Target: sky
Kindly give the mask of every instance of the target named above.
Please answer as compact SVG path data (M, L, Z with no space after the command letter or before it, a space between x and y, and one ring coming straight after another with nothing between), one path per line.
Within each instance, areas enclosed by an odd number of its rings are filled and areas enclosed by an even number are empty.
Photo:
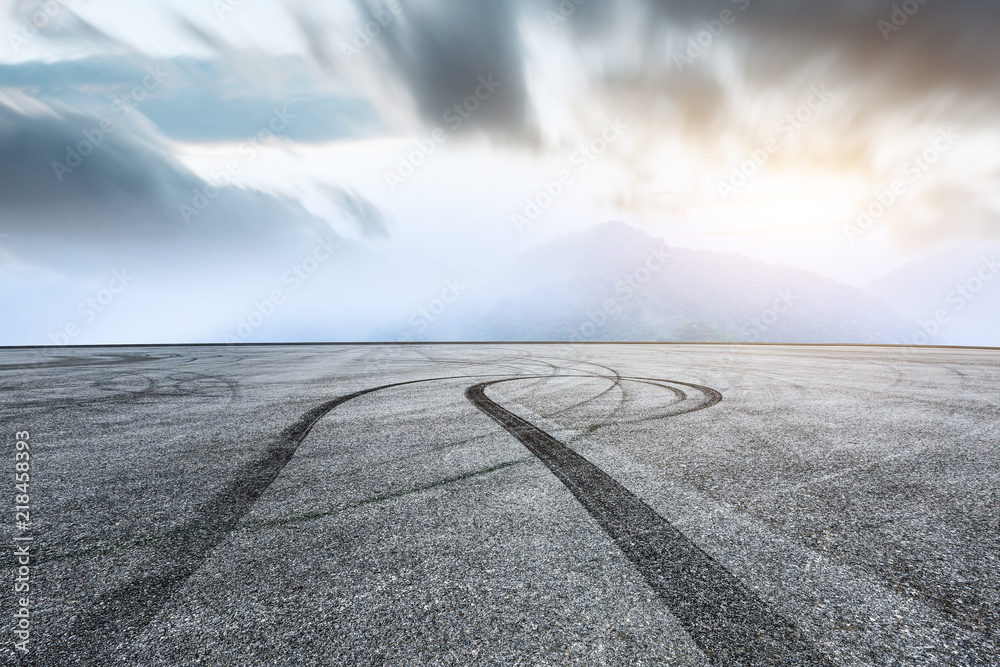
M735 252L862 286L919 258L996 241L1000 235L1000 49L1000 4L986 0L844 0L834 3L792 0L254 0L12 0L0 14L0 345L281 340L370 340L460 278L472 293L502 284L516 256L572 232L615 218L681 247Z

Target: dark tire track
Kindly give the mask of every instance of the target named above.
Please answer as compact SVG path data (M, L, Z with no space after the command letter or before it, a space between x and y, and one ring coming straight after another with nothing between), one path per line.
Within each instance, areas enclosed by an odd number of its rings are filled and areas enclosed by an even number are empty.
M622 383L622 376L614 369L608 366L585 360L565 359L560 358L559 361L566 361L572 364L584 364L597 367L605 370L614 375L614 378L601 378L610 380L611 383L608 388L602 391L596 395L585 399L569 406L543 415L546 418L550 418L564 414L572 410L599 400L616 388L622 393L619 399L618 410L624 406L627 395ZM538 357L542 359L552 357Z
M362 390L330 400L310 410L285 430L263 457L244 466L230 485L197 510L192 518L172 536L156 545L156 556L142 568L153 573L133 580L109 592L93 604L90 613L74 622L66 636L67 646L60 647L69 654L58 657L63 660L55 664L65 664L65 657L84 664L107 664L118 647L139 634L194 572L198 570L216 547L225 540L254 503L279 475L318 420L341 404L363 395L394 387L426 382L467 378L476 376L455 376L393 383Z
M138 636L183 585L202 565L235 527L286 466L316 423L334 408L357 397L391 388L421 383L461 379L482 379L484 374L431 378L380 385L341 396L314 407L285 429L262 457L245 465L226 488L196 510L193 517L169 536L156 544L156 554L141 565L148 574L135 578L103 595L90 606L90 613L76 618L64 636L62 645L38 648L41 655L52 649L61 654L54 659L63 664L68 658L79 664L102 664L131 638ZM556 377L527 375L509 379L535 379Z
M113 355L96 355L92 358L81 357L77 358L71 357L59 357L45 361L8 364L0 365L0 372L31 369L35 370L45 369L105 366L156 361L170 358L177 355L150 356L146 355L135 355L115 354Z
M808 640L795 625L774 612L739 580L635 495L598 467L551 436L492 401L485 393L487 386L511 380L498 380L474 385L466 391L467 399L521 442L566 486L636 567L646 581L668 605L685 629L715 665L826 665L831 664ZM720 402L721 394L707 387L676 382L703 391L710 401L687 412L705 408Z
M560 478L637 566L651 586L668 602L688 630L713 661L722 659L728 664L826 664L789 622L776 617L742 584L630 492L591 463L535 427L486 398L483 389L495 382L569 377L594 378L598 375L520 375L475 385L466 391L466 396L518 438ZM245 465L226 488L198 508L184 525L156 546L156 554L141 564L144 576L135 578L94 600L85 616L77 616L60 644L38 647L39 657L57 664L105 664L144 629L237 526L252 506L280 474L318 421L346 401L386 389L430 382L491 377L480 374L430 378L385 384L350 393L315 406L286 428L261 458ZM708 387L671 382L699 389L709 400L666 416L699 410L719 402L721 395ZM624 378L616 373L613 382L636 381L648 384L664 382L648 378ZM739 631L726 633L723 626L736 622ZM762 656L782 656L776 662L760 661ZM754 662L740 661L743 655L753 655ZM756 636L750 630L756 622Z

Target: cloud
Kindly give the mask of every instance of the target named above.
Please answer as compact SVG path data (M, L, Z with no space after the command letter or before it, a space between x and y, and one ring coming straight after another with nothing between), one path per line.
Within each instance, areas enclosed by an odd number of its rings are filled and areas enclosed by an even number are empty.
M55 247L75 248L84 264L88 253L102 255L128 249L151 257L176 252L196 257L237 258L243 253L253 257L292 251L313 237L332 234L328 223L307 213L298 202L268 194L234 187L215 189L172 157L169 145L142 118L93 117L64 106L47 106L24 96L0 97L0 198L5 203L0 214L0 233L10 233L9 243L22 256L44 261ZM187 221L182 206L188 207Z
M328 221L309 213L298 201L264 192L209 184L171 156L170 144L143 117L119 120L113 131L98 135L102 119L63 105L46 105L25 95L0 95L0 253L0 312L21 313L23 322L0 335L2 344L44 344L52 342L164 341L219 340L232 335L239 320L260 307L280 320L293 314L303 322L311 322L308 304L325 312L350 295L343 287L352 268L368 260L365 248L336 234ZM128 289L96 317L80 304L96 296L115 272L128 276ZM351 200L370 226L378 217L357 198ZM52 163L73 165L57 175ZM67 150L80 157L67 161Z
M861 206L944 126L954 125L963 138L878 225L896 247L931 245L964 237L1000 235L997 207L1000 86L1000 43L993 34L1000 12L995 1L929 0L891 29L893 1L860 0L826 3L803 0L439 0L401 3L386 21L386 0L356 0L345 4L284 1L240 9L239 19L221 23L178 16L169 2L149 2L168 24L89 6L86 21L66 6L17 57L40 53L39 60L0 64L0 235L6 232L0 266L89 271L126 252L158 264L162 271L197 275L189 290L222 289L234 274L286 270L317 236L329 235L329 224L291 198L231 186L216 190L179 160L179 142L238 145L262 130L279 132L291 150L253 175L260 186L297 194L316 211L352 222L366 241L389 236L385 210L402 220L396 232L430 236L438 218L476 219L467 232L487 254L503 254L492 242L489 219L505 217L496 184L528 145L533 167L566 162L581 143L593 140L607 121L619 116L629 129L587 174L588 184L569 196L581 209L610 202L617 215L650 213L661 228L690 214L741 215L741 208L716 205L713 185L775 133L775 122L802 104L812 86L825 86L834 96L804 129L772 156L758 178L789 174L822 186L831 174L855 188L843 201ZM448 127L445 112L476 93L484 77L501 84L458 129L477 141L449 141L422 172L423 182L392 198L371 184L382 182L380 171L432 127ZM347 290L333 279L309 283L319 299L348 298L367 305L385 298L392 285L407 283L426 258L400 242L391 250L411 260L372 272L382 280L377 291ZM377 34L349 61L336 38L377 23ZM69 163L108 118L116 126L69 172L52 165ZM148 30L169 30L172 57L141 50ZM314 185L331 173L348 174L347 182L320 188L329 201L316 202ZM683 68L674 57L707 36L707 42ZM9 6L15 19L37 9L40 3L20 0ZM183 146L198 161L224 147ZM679 193L674 211L649 193ZM164 74L151 89L145 85L153 70ZM722 29L717 21L725 10L735 18ZM303 318L312 317L313 301L302 301ZM774 201L784 203L783 181L774 190ZM127 35L131 47L105 33ZM361 252L344 242L343 253Z
M492 0L488 2L458 2L443 0L433 0L425 3L401 3L401 16L384 27L373 47L385 54L386 72L405 88L425 123L433 127L444 125L444 114L454 105L462 102L480 87L480 78L492 77L502 85L470 118L463 128L484 130L497 137L521 141L534 139L535 131L530 98L525 79L523 52L517 21L517 2L510 0ZM355 0L359 15L366 18L386 9L382 3L366 0Z
M289 11L296 26L306 45L307 52L311 60L327 75L334 75L338 72L337 60L333 54L328 35L322 26L322 19L306 5L294 3L289 3Z
M521 24L535 25L546 50L561 53L549 63L532 63L536 112L557 119L556 142L583 135L603 117L620 114L630 123L630 139L605 158L623 173L616 202L638 214L663 215L644 194L665 188L662 179L670 155L682 155L689 163L684 176L666 176L668 186L702 196L768 138L783 138L775 123L804 103L812 86L823 86L833 97L804 129L785 142L762 173L809 174L821 184L827 176L865 182L878 188L940 129L953 126L972 142L995 131L1000 104L1000 47L992 29L1000 20L1000 4L972 0L918 3L889 3L871 0L823 4L801 0L632 0L574 3L520 4ZM945 181L951 208L911 203L934 222L904 216L902 206L883 222L897 244L924 247L969 234L1000 236L997 212L955 177L954 164L927 177ZM971 150L948 157L964 161L964 180L990 180L994 192L1000 185L989 164Z
M146 115L166 136L185 142L238 142L267 128L276 113L289 117L283 135L296 142L312 143L368 136L385 131L380 117L368 100L345 90L331 91L313 78L302 60L294 56L272 58L255 67L256 57L204 59L186 58L156 59L133 56L104 56L46 63L34 61L0 66L0 85L25 91L41 99L65 103L95 113L111 109L118 99ZM155 87L142 91L143 83L152 81Z
M4 202L3 222L9 225L30 221L25 227L30 234L60 238L78 237L82 242L92 238L153 235L180 226L180 219L172 210L170 196L197 185L197 179L170 157L162 141L128 121L109 113L108 118L113 125L101 129L101 118L90 116L66 106L55 108L16 96L8 96L0 104L0 194ZM85 217L89 218L85 228L78 223Z
M333 203L339 207L343 214L357 225L365 237L389 237L389 232L384 216L378 207L355 191L342 188L337 186L325 185L320 187Z
M75 12L67 0L16 0L9 4L6 13L18 26L31 25L30 32L26 33L16 28L5 37L16 53L26 41L39 37L50 45L72 50L83 50L97 48L102 51L111 51L122 53L130 50L128 46L91 23Z
M733 113L740 113L740 96L763 94L775 88L791 89L819 81L850 93L852 105L873 125L885 114L907 114L925 104L933 105L934 113L953 112L970 121L991 122L1000 99L1000 72L994 65L1000 58L1000 47L992 28L1000 19L1000 5L982 0L963 0L906 4L918 7L912 15L895 13L894 4L873 0L821 4L804 0L629 0L618 4L586 3L566 21L566 31L578 57L582 59L596 88L647 87L647 97L657 91L682 104L699 102L683 87L676 87L674 54L685 54L693 39L704 39L689 69L724 83ZM589 19L599 4L602 26L598 31ZM732 17L726 26L718 20L724 11ZM701 34L714 29L718 35Z

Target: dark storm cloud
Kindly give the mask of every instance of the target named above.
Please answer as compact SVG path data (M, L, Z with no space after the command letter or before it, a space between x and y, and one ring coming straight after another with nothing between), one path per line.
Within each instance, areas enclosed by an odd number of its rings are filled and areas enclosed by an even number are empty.
M722 132L749 126L749 132L769 132L776 117L793 110L813 84L824 84L840 93L830 123L842 140L813 159L820 165L869 169L873 149L890 119L905 126L912 122L993 123L1000 100L1000 41L993 36L1000 23L1000 3L973 0L888 2L865 0L824 3L807 0L607 0L529 2L525 0L435 0L423 3L401 3L402 10L377 31L368 49L386 56L383 75L408 92L426 126L441 126L444 112L474 92L480 76L491 73L504 84L493 97L481 105L462 128L484 128L496 141L537 139L535 119L546 112L531 97L524 72L533 65L524 41L524 26L531 26L544 45L568 46L583 69L590 98L573 102L582 107L595 103L630 116L638 133L658 134L674 128L712 153ZM733 19L689 65L680 68L675 59L708 24L717 27L724 11ZM355 0L359 18L366 20L387 9L382 0ZM314 23L300 21L313 51L326 44ZM760 95L781 91L769 98L768 116L759 109Z
M159 137L141 124L118 120L109 131L108 119L87 116L73 110L42 107L25 98L0 100L0 202L0 231L17 240L26 256L45 256L47 246L71 244L84 256L89 250L100 252L116 247L143 246L155 249L159 243L173 244L194 255L239 252L243 249L265 254L309 236L329 234L328 224L306 212L298 203L267 194L230 187L214 188L171 157Z
M653 143L672 132L695 145L711 161L725 165L774 131L774 119L794 109L813 84L824 84L837 95L821 122L837 141L820 145L801 139L774 159L773 166L806 166L857 173L876 182L895 166L879 166L875 154L887 139L921 125L994 126L1000 100L1000 41L993 36L1000 23L1000 3L974 0L925 0L816 2L811 0L600 0L435 0L398 4L398 11L382 0L354 0L358 20L367 25L374 16L386 16L367 49L389 93L365 98L337 78L348 68L334 46L334 27L322 23L317 7L289 1L288 8L306 55L263 58L260 53L235 48L207 26L178 18L180 27L216 54L212 59L177 58L157 61L136 55L0 66L0 86L11 86L51 104L66 103L86 115L101 116L112 102L142 81L150 66L165 68L170 77L137 107L169 138L202 142L238 142L269 127L276 113L289 119L281 133L292 141L319 142L391 132L387 119L410 104L428 127L449 126L444 114L480 90L484 76L501 83L460 127L486 130L496 142L537 142L536 122L547 110L529 92L527 72L535 67L545 78L560 75L529 59L548 48L568 49L583 72L585 89L569 102L575 112L625 116L631 126L635 154L619 156L641 192L644 174L655 173ZM115 42L64 7L45 33L45 38ZM673 56L727 11L735 17L689 66L679 68ZM20 1L12 7L17 17L34 9L38 3ZM532 30L533 50L529 52L526 30Z
M1000 101L1000 41L994 38L1000 23L1000 4L981 0L883 2L868 0L823 3L803 0L625 0L618 2L551 0L541 4L524 2L520 10L542 25L548 24L551 41L566 39L587 72L592 95L632 114L635 122L675 121L711 146L711 137L723 130L754 122L749 105L757 102L760 94L783 90L787 101L772 97L776 104L796 105L795 95L821 82L843 94L837 103L841 141L839 154L822 156L827 164L869 159L868 151L885 130L887 119L898 119L903 126L912 121L993 124ZM676 56L685 56L692 39L705 38L708 45L694 48L692 61L679 68ZM723 26L718 19L727 11L731 20ZM720 31L717 35L704 34L705 29Z
M648 190L657 166L648 148L671 134L691 144L704 162L725 173L762 142L775 135L775 122L803 103L814 85L832 93L814 125L793 139L768 165L769 169L857 175L876 188L901 167L897 159L885 159L886 153L952 126L966 136L995 131L1000 102L1000 42L995 36L1000 24L1000 3L971 0L918 0L819 2L800 0L628 0L615 2L551 0L548 4L523 3L520 11L549 30L549 40L569 46L586 78L585 103L629 118L635 151L620 160L632 178L620 200L627 204ZM884 223L899 245L940 243L962 237L1000 236L996 210L963 183L955 181L940 185L933 198L912 198L911 204L935 211L936 223L916 223L913 216L895 216Z
M411 96L421 117L429 126L443 126L446 122L444 116L453 105L461 103L478 90L485 95L481 80L491 77L501 85L469 117L462 127L484 129L500 137L522 140L534 136L534 126L525 78L523 47L517 24L517 3L513 0L432 0L424 3L401 3L400 17L388 23L377 38L377 44L388 57L388 66ZM386 11L384 4L373 0L354 0L360 16L367 18Z
M57 111L50 108L18 108L15 103L0 104L0 198L3 202L3 223L12 224L23 218L32 222L28 230L32 234L99 239L116 235L132 236L179 226L180 217L163 213L172 202L168 197L197 184L197 180L170 157L163 145L152 136L131 136L119 118L109 115L115 125L110 134L101 130L101 119L67 108Z
M589 1L565 18L565 28L581 51L590 48L589 62L613 61L614 54L639 47L645 53L629 74L651 74L674 66L663 47L665 31L678 29L685 38L695 37L710 24L723 30L693 63L693 69L712 63L719 55L717 45L726 40L739 47L740 64L749 83L761 87L780 85L808 76L858 88L878 108L896 108L926 96L952 91L971 97L989 97L994 104L1000 91L1000 42L994 38L1000 23L1000 4L981 0L887 2L859 0L831 3L795 0L630 0L612 4ZM630 13L640 13L639 29L626 33L615 31L616 20ZM732 22L723 27L718 20L724 10L733 14ZM688 40L684 38L671 49L682 54ZM593 67L596 77L602 77L602 68ZM550 11L561 3L551 2Z

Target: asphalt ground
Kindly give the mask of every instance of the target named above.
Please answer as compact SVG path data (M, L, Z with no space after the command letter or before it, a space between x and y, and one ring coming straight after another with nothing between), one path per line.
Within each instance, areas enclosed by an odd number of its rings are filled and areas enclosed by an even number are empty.
M0 351L7 517L3 524L2 655L5 664L226 665L398 664L829 665L1000 665L1000 351L802 346L608 345L278 346L107 348ZM15 650L17 556L15 537L30 536L30 650ZM30 432L30 525L15 525L15 435Z

